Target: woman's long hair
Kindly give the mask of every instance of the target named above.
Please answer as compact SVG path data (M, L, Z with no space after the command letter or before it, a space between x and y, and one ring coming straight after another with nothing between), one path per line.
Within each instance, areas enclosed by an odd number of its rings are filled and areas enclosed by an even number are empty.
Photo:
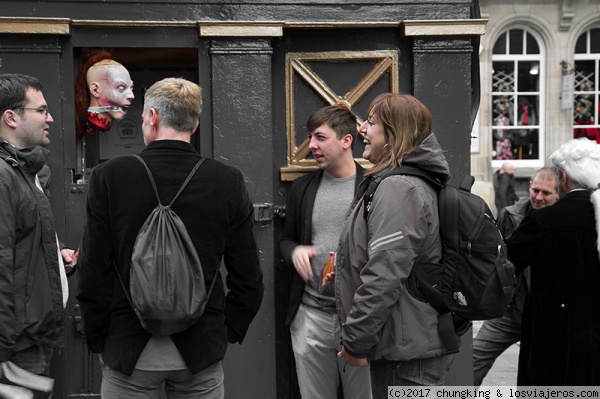
M401 164L404 156L418 147L432 132L432 119L429 111L424 104L411 95L386 93L380 95L373 100L368 109L367 117L375 119L376 123L380 123L384 127L387 143L379 160L375 160L375 166L365 174L372 175L382 170L388 169L392 170Z
M110 51L103 49L95 49L89 51L86 55L86 59L83 64L76 77L75 86L75 107L76 137L79 138L87 133L87 109L89 108L90 100L90 95L87 83L87 73L90 67L102 60L107 59L112 59L112 55Z

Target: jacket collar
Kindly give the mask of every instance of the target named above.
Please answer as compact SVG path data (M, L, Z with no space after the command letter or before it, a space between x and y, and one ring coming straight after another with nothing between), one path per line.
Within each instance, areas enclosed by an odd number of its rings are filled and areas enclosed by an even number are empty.
M579 199L583 198L588 199L591 197L592 191L587 189L580 189L582 190L577 189L579 190L573 190L566 194L563 198L559 199L559 202L564 201L570 199Z
M3 140L0 140L0 154L3 159L13 167L19 166L27 174L36 175L46 162L49 155L49 151L47 148L39 146L31 148L18 149L11 144Z
M162 140L157 140L150 142L147 146L142 152L149 150L158 149L173 149L180 150L188 152L197 152L190 143L180 140L175 140L166 139Z
M518 214L524 215L530 211L532 210L531 202L529 196L528 197L520 199L516 204L509 206L505 208L508 213L512 215L520 215Z

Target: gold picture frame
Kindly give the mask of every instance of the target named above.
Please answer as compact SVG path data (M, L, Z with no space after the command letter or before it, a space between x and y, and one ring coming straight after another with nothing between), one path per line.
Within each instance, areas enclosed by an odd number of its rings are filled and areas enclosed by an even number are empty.
M389 92L398 93L398 52L393 50L380 50L378 51L352 51L305 53L287 53L286 58L286 106L287 166L280 168L281 181L290 181L304 174L319 169L315 160L306 158L310 154L308 138L304 140L296 146L296 124L294 112L294 81L296 76L300 77L311 89L329 105L342 104L350 109L365 95L369 89L385 75L389 75ZM317 73L310 68L309 63L314 61L340 63L341 67L345 63L349 65L353 62L367 60L376 61L374 66L349 92L342 95L335 93ZM357 158L357 162L364 166L370 166L369 162L362 158ZM358 117L360 125L362 121Z

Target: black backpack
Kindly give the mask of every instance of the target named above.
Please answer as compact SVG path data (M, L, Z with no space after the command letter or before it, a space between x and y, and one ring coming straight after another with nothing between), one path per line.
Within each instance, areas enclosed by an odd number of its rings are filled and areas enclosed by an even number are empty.
M134 155L144 166L151 182L158 204L148 217L138 233L133 249L130 273L130 297L117 269L117 275L130 304L143 327L154 335L167 336L185 330L195 323L202 315L217 279L215 274L208 293L206 291L204 274L195 248L183 223L171 207L205 159L203 157L194 167L169 205L162 205L151 171L141 157Z
M447 354L459 351L459 342L457 338L469 329L472 320L487 320L503 316L511 300L514 286L514 266L507 258L506 246L490 209L482 198L470 192L475 179L471 176L465 176L459 188L444 184L438 179L426 172L412 166L401 166L391 171L375 176L369 185L364 196L364 216L367 218L373 196L377 187L382 180L393 175L408 175L417 176L429 182L439 189L438 196L438 207L440 222L440 233L443 247L441 263L433 264L424 263L414 265L407 281L407 287L410 294L420 300L430 303L439 313L438 329Z

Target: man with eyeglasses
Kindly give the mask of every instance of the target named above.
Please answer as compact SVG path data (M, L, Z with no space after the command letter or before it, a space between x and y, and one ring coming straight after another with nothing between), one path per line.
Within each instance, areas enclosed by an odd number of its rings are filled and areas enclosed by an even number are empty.
M26 370L39 375L48 375L53 351L63 345L64 310L68 297L68 287L65 268L74 266L76 256L73 250L65 248L61 249L57 239L52 212L47 194L48 179L40 178L48 175L47 159L49 152L49 125L54 121L48 110L40 82L34 77L18 74L1 74L0 79L0 308L0 363L9 361Z

